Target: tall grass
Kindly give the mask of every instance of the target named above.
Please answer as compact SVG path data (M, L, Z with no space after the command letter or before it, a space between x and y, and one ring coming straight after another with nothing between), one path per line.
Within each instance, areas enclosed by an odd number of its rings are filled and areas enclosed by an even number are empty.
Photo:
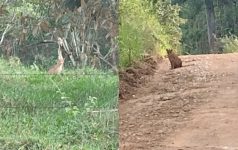
M71 150L88 150L97 150L106 149L110 150L118 148L118 114L117 110L118 90L118 78L110 73L87 69L85 70L91 75L80 75L78 71L66 71L61 75L47 75L43 72L35 71L17 64L7 62L0 59L0 115L1 119L0 124L0 147L4 149L32 149Z

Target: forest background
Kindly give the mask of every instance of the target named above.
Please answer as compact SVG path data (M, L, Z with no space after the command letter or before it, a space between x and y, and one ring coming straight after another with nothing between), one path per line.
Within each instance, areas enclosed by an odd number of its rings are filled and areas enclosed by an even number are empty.
M134 61L142 59L144 54L156 53L164 57L166 48L171 48L183 55L192 54L224 53L237 51L238 41L237 42L238 27L238 17L237 0L204 0L200 1L194 0L149 0L145 1L137 0L132 1L120 0L120 30L119 34L120 40L120 63L121 67L130 65Z

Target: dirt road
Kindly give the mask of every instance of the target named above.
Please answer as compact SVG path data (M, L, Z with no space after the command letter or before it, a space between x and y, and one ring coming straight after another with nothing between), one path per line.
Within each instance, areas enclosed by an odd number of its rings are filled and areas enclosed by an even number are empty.
M121 101L120 106L120 150L234 150L238 149L238 54L213 54L209 55L181 56L184 67L170 71L169 61L165 60L158 64L158 69L151 80L143 86L137 89L134 95L134 98Z

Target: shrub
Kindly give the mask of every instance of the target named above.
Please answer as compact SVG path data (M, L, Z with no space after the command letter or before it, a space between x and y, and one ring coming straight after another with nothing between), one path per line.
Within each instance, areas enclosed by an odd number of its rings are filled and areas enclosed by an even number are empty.
M148 1L137 0L133 1L120 0L120 21L121 23L119 29L120 58L120 67L126 67L130 65L134 61L141 59L142 54L146 53L151 54L158 54L162 56L166 54L165 49L168 48L179 49L180 45L181 32L179 28L180 23L182 23L180 18L178 17L179 13L179 6L172 6L170 2L165 2L163 3L159 2L155 4L150 5ZM160 3L161 4L165 7L161 7ZM161 9L157 8L163 8Z

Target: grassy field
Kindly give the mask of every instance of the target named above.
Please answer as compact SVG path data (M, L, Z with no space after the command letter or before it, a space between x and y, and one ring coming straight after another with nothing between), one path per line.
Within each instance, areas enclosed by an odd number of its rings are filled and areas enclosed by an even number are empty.
M118 77L108 73L87 69L86 75L79 75L80 72L66 70L63 75L53 76L30 68L26 68L15 63L10 63L0 59L0 118L0 149L15 150L13 149L52 150L111 150L118 149L118 114L117 110L118 102Z

